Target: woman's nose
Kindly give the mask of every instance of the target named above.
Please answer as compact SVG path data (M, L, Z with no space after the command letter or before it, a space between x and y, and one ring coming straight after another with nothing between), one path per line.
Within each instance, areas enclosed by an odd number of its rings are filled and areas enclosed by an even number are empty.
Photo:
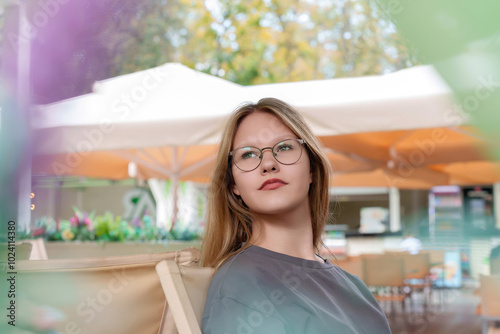
M272 170L277 170L279 162L275 159L274 154L271 149L266 149L262 151L262 157L261 168L262 172L264 172ZM267 153L266 155L267 151L269 151L268 154Z

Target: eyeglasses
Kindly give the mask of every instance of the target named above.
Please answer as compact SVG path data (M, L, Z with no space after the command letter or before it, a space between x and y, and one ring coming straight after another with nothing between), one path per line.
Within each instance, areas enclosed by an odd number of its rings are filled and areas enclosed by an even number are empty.
M259 167L262 161L264 149L270 149L274 158L280 163L286 165L290 165L296 163L300 158L302 154L302 145L305 144L305 140L301 139L286 139L277 143L272 147L266 147L262 149L252 146L248 146L237 148L229 153L229 154L237 168L243 171L251 171Z

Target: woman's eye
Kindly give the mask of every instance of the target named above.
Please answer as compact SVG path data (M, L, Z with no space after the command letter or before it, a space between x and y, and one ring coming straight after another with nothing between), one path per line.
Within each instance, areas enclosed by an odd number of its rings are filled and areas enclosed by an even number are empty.
M253 151L248 151L243 153L242 152L241 158L243 159L247 159L252 158L258 155Z
M289 144L282 144L284 145L279 145L277 149L278 152L282 151L286 151L294 149L293 148L293 146Z

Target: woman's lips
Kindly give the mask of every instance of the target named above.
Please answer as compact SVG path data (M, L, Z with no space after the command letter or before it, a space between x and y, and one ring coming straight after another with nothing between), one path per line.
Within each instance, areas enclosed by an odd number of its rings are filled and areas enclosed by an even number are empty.
M273 183L265 185L261 190L271 190L282 187L283 186L285 186L285 184L277 182L275 183Z
M263 183L259 189L260 190L270 190L278 188L283 186L287 184L287 183L282 180L278 179L269 179Z

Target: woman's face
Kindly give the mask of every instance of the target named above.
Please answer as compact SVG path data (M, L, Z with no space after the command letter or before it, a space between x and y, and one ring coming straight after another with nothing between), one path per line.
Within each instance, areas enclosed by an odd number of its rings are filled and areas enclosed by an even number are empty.
M296 163L291 165L284 165L278 162L273 156L271 150L264 150L261 165L252 171L242 171L232 164L232 170L234 181L233 192L241 197L251 212L258 214L278 214L288 212L297 209L304 209L304 206L308 206L308 193L310 184L312 180L309 158L305 147L302 147L302 155ZM245 117L240 124L234 138L232 149L247 146L254 146L261 149L265 147L272 147L281 140L298 138L288 127L275 116L269 113L257 111ZM272 179L282 180L262 188L263 182Z

